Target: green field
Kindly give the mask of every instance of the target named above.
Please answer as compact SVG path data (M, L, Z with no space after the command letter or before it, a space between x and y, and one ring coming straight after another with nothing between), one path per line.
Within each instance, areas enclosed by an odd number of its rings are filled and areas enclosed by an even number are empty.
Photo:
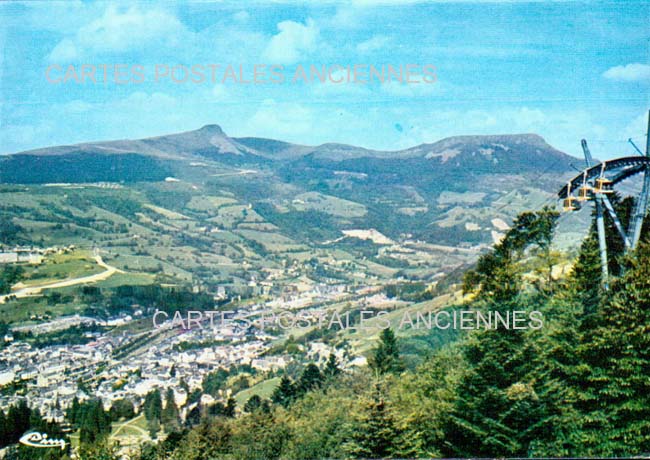
M263 399L269 399L273 392L280 382L280 378L275 377L258 383L250 388L241 391L236 394L235 399L239 408L243 407L250 397L254 395L258 395Z

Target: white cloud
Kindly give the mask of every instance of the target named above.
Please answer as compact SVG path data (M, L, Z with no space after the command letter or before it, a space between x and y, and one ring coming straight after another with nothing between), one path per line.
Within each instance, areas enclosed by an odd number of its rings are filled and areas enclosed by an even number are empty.
M188 34L182 23L172 14L164 10L158 9L143 10L133 6L127 9L121 9L114 6L109 6L100 17L82 26L73 36L65 38L59 42L51 52L49 57L50 61L60 62L92 56L99 53L121 52L165 46L174 46L182 43L181 34Z
M263 56L271 63L278 64L291 64L296 62L305 54L314 51L317 47L319 35L319 29L313 20L310 17L305 24L292 21L285 21L281 22L277 25L279 33L273 36L267 46Z
M75 60L79 58L79 53L78 48L74 41L70 39L66 38L58 43L51 52L49 57L51 62L70 62Z
M356 48L358 52L363 54L370 53L375 51L380 50L386 46L391 40L389 37L382 35L375 35L369 39L357 44Z
M265 135L273 138L288 139L295 139L299 136L307 134L311 131L314 125L314 117L310 109L298 103L277 103L275 100L269 99L264 101L248 122L249 132L257 133L254 135Z
M625 65L616 66L609 69L603 73L603 77L611 80L618 81L632 82L633 81L650 81L650 65L638 63L633 63Z
M359 139L359 133L371 133L374 128L373 122L376 117L372 114L373 110L365 111L362 117L356 110L334 105L311 104L307 102L279 102L272 99L264 100L244 126L240 129L241 135L266 137L308 145L316 145L327 142L338 142L363 145L364 141Z

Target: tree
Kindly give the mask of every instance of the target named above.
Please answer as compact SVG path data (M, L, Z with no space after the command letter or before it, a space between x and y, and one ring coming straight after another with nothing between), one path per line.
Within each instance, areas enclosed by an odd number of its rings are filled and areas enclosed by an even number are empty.
M340 374L341 370L337 359L335 354L331 353L328 358L323 374L328 378L334 377Z
M71 406L67 409L66 413L66 417L73 426L77 426L79 422L79 411L80 405L79 400L77 396L75 396L72 401Z
M397 374L403 371L405 367L399 353L399 349L396 337L392 329L388 328L382 330L378 344L373 353L369 364L371 368L380 374L392 373Z
M579 253L569 278L569 286L572 290L575 298L583 305L585 314L591 314L595 312L599 303L602 292L601 275L601 265L597 235L596 236L595 230L582 242Z
M222 389L229 376L230 375L228 371L222 368L216 369L216 371L206 375L203 380L202 385L203 391L211 396L216 397L221 389Z
M79 451L79 460L119 460L120 458L118 446L115 444L109 444L105 441L101 441L93 444L81 444Z
M11 290L11 286L19 280L24 272L24 270L21 266L17 265L5 265L0 271L0 294L8 294Z
M605 456L626 456L650 451L650 366L650 250L650 243L641 243L636 251L627 261L627 266L623 276L612 283L611 292L594 318L595 328L590 334L586 334L578 350L579 355L586 364L580 384L582 388L577 406L583 413L582 419L586 421L582 426L583 454Z
M144 413L147 420L151 420L156 419L160 421L162 414L162 402L159 388L151 391L146 395L144 403Z
M279 404L286 408L293 402L296 397L296 390L294 385L291 380L287 376L283 376L280 381L279 385L274 391L272 395L271 399L274 403Z
M347 447L348 451L356 457L365 458L385 458L394 456L398 446L399 433L395 425L394 419L388 410L382 391L377 384L371 396L365 403L362 412L362 414L357 423L352 440Z
M233 418L236 414L236 406L237 404L235 399L231 396L232 397L229 397L226 403L224 414L227 417Z
M112 420L117 421L121 419L130 419L134 417L135 413L133 403L128 399L120 399L113 402L109 412Z
M525 456L529 434L526 429L539 420L541 408L534 384L528 375L533 354L533 350L523 331L503 328L476 331L464 345L463 354L470 370L460 382L456 392L457 398L445 428L451 456ZM503 312L522 308L519 302L513 301L508 303L493 304L486 308Z
M110 416L104 410L101 400L94 399L82 404L79 410L80 414L80 443L93 443L104 438L110 433L111 425Z
M479 298L490 299L497 302L512 299L520 292L522 283L520 262L527 248L534 246L533 255L537 254L546 267L547 284L550 286L552 282L552 267L557 259L551 250L553 235L559 216L557 212L548 207L544 207L541 211L521 213L515 220L512 227L506 233L501 242L495 245L492 251L481 256L478 261L475 269L467 271L464 276L463 288L464 292L476 292Z
M318 368L314 363L311 363L306 366L301 375L296 385L298 394L302 395L310 391L318 388L322 385L323 381L323 376Z
M168 388L166 393L165 402L165 406L162 411L161 420L167 432L171 432L176 431L180 428L180 420L178 408L176 405L174 397L174 392L172 388Z
M262 400L260 396L258 395L252 395L247 401L244 406L244 411L249 413L253 413L254 412L260 408L262 404Z
M147 427L149 434L152 439L156 439L161 427L160 422L158 418L150 418L152 419L147 419Z
M239 418L233 425L231 448L232 454L232 458L253 459L273 459L282 458L282 454L290 435L290 432L283 419L275 417L273 413L266 413L261 411L257 411ZM222 456L214 458L223 458L226 456Z

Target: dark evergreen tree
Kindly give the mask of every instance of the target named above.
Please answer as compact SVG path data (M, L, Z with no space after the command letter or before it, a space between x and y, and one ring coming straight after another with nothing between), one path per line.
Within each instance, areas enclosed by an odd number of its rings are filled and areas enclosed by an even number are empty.
M296 386L298 394L302 395L307 392L318 388L322 385L323 381L323 375L315 364L309 363L305 368L301 374Z
M262 400L259 395L252 395L247 401L244 406L244 411L248 413L252 413L259 409L260 408L262 404Z
M470 368L457 389L457 400L445 428L448 445L445 450L451 455L468 456L524 456L528 454L530 442L539 434L535 431L548 417L537 392L538 386L534 376L535 341L522 330L501 327L476 331L464 345L464 356ZM531 310L524 297L520 295L523 281L519 263L530 245L534 245L542 252L547 251L550 246L558 214L546 208L539 212L521 214L499 244L491 252L480 257L476 269L465 278L465 288L477 292L474 308L487 312L499 312L504 318L515 310Z
M79 417L79 411L80 405L79 400L77 396L75 396L72 401L71 406L67 409L66 413L66 417L70 423L74 426L78 426L79 422L80 422Z
M7 422L7 418L4 411L0 410L0 447L3 447L9 444L9 432L10 428Z
M83 404L80 408L80 443L92 443L104 439L109 432L110 434L111 425L110 416L104 410L101 400L97 399L93 399Z
M30 423L31 411L25 400L22 400L11 406L8 411L7 417L8 433L10 442L17 442L21 435L30 428Z
M151 391L146 395L144 403L144 412L146 420L151 420L156 419L160 421L162 414L162 401L160 392L159 388Z
M296 390L294 385L289 377L283 376L280 381L279 385L274 391L272 395L271 399L274 403L279 404L286 408L291 404L296 397Z
M224 415L231 418L235 416L236 414L236 401L232 396L228 398L228 399L225 406Z
M150 418L152 419L147 419L147 427L149 434L152 439L157 439L158 433L160 431L161 425L160 427L160 422L158 418Z
M332 352L329 356L323 373L326 377L331 378L336 376L340 374L341 370L337 358Z
M399 438L399 432L396 427L395 422L388 410L382 390L377 384L374 389L369 399L365 402L360 419L357 422L351 442L345 447L351 454L358 458L386 458L393 457L398 448Z
M404 364L400 356L398 343L395 335L391 328L385 328L380 334L379 342L372 355L369 364L371 368L380 374L392 373L397 374L404 370Z
M174 397L174 392L172 388L168 388L165 399L165 406L162 412L161 416L161 420L167 432L172 432L176 431L180 429L180 420L178 407L176 405Z
M642 243L637 250L628 260L626 269L622 277L612 283L611 291L595 318L596 327L590 334L586 334L578 351L581 358L587 365L578 383L582 387L578 408L583 412L582 425L583 455L628 456L650 451L650 360L650 244Z

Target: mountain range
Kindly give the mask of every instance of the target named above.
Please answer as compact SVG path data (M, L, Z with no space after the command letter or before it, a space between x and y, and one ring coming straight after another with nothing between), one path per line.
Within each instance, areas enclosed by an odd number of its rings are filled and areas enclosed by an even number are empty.
M540 135L528 134L451 137L397 151L381 151L335 143L311 146L255 137L230 137L217 125L207 125L197 130L142 139L93 142L37 149L0 157L0 188L3 194L0 216L22 227L23 242L37 234L47 243L65 244L66 232L42 232L59 224L76 228L76 243L94 245L99 240L120 240L113 246L136 255L133 242L125 242L126 235L115 230L129 224L148 236L150 248L169 244L170 237L178 247L218 251L226 262L214 265L215 271L258 255L259 270L281 257L309 257L319 252L324 257L340 256L347 260L368 260L369 271L386 275L398 269L425 278L470 261L499 239L517 213L554 203L557 189L572 173L571 164L580 161L550 146ZM569 225L567 240L578 241ZM141 253L148 246L140 239ZM151 263L167 262L160 256ZM185 265L177 273L189 270Z

